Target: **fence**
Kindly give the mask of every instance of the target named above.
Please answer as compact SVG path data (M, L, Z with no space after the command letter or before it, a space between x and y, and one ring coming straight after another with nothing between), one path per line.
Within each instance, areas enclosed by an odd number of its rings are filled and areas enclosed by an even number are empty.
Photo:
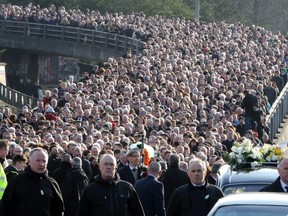
M269 115L266 118L268 126L270 129L270 133L269 135L271 140L272 140L277 137L276 136L281 125L284 121L288 112L288 93L287 95L288 89L288 83L287 83L276 100L271 108Z
M17 91L6 86L1 83L0 84L0 100L8 104L14 108L15 109L20 109L25 105L29 105L32 107L34 107L37 103L37 99L33 97L27 95Z
M31 38L41 38L49 40L54 40L66 42L70 42L75 43L108 48L123 52L123 54L130 50L137 52L141 50L144 44L142 41L131 38L121 35L113 34L96 30L77 28L66 26L53 25L49 25L37 23L24 22L12 21L1 20L0 23L1 27L0 34L3 35L23 36Z

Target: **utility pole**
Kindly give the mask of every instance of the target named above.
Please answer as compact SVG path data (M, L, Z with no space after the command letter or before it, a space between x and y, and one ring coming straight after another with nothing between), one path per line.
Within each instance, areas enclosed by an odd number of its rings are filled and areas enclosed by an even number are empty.
M198 22L200 18L200 0L195 0L195 18Z

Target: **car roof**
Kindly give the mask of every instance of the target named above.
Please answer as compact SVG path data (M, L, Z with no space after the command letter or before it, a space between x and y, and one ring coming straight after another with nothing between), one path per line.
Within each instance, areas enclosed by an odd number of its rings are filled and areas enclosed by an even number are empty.
M251 204L264 205L288 205L287 193L281 193L261 192L248 192L246 193L232 194L227 196L220 199L219 200L217 204L218 206L235 205L247 205Z
M219 179L218 186L221 188L226 185L242 184L265 183L271 183L275 181L279 175L278 172L277 168L272 166L262 166L254 168L247 168L243 169L233 170L231 168L227 163L220 168L219 173Z
M285 193L279 193L259 192L248 192L246 193L232 194L222 198L218 200L218 201L214 206L208 215L209 216L214 214L216 210L222 207L229 206L253 205L260 205L267 206L271 205L276 206L287 206L288 204L287 194Z

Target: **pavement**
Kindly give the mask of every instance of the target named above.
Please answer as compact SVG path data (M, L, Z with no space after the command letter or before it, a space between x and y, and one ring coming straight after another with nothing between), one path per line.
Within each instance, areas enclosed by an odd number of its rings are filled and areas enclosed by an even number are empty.
M273 140L274 143L277 144L277 145L286 143L287 148L288 146L288 119L284 119L284 123L282 123L280 130L279 128L279 132L280 133L276 134L276 139Z

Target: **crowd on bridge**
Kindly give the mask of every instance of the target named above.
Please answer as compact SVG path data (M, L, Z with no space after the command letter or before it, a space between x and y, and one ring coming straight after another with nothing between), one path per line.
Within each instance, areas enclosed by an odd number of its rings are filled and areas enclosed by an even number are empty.
M67 10L62 6L57 8L53 5L47 8L42 8L38 5L36 6L30 3L26 6L21 6L9 4L1 4L0 20L6 20L22 22L28 22L44 24L68 26L73 27L77 27L94 30L124 35L145 41L151 34L148 32L144 32L141 26L141 21L145 18L144 14L123 15L122 13L116 14L100 14L99 11L91 10L87 9L87 11L83 12L78 9L71 9Z
M219 23L207 23L179 18L166 19L158 15L147 17L143 14L124 15L120 13L100 15L97 11L66 10L62 7L57 9L53 6L42 9L31 4L24 7L6 4L2 6L1 18L14 20L21 16L32 22L45 20L50 24L67 24L79 27L94 23L98 30L105 25L105 31L116 32L116 28L131 29L149 37L142 51L136 54L129 51L122 57L118 59L109 58L102 66L95 65L91 71L84 71L80 79L76 81L72 75L65 80L59 80L58 87L51 90L45 90L43 99L39 101L37 107L23 106L21 113L13 113L7 105L0 110L1 127L0 138L10 141L7 158L13 162L13 156L19 152L27 157L33 148L39 147L44 148L49 152L48 170L50 176L54 177L63 190L62 183L56 171L66 166L71 167L70 162L73 157L80 158L86 180L91 182L104 168L99 167L101 155L111 164L115 163L106 154L113 155L118 163L118 175L132 184L146 172L145 166L139 168L139 175L129 180L122 168L140 166L142 153L129 148L130 144L139 143L144 144L153 148L154 154L151 160L160 162L162 169L161 175L155 167L157 175L164 185L165 204L168 209L167 213L172 215L173 209L169 205L169 201L175 188L187 182L189 162L197 158L205 162L210 172L206 178L211 184L216 182L215 175L223 162L223 151L230 152L234 141L246 136L256 146L273 143L269 138L269 129L266 124L266 116L275 101L287 82L287 65L288 57L287 38L280 34L276 35L266 29L256 26L245 26L240 23L235 24ZM79 167L79 160L71 163ZM39 17L32 20L32 16Z

